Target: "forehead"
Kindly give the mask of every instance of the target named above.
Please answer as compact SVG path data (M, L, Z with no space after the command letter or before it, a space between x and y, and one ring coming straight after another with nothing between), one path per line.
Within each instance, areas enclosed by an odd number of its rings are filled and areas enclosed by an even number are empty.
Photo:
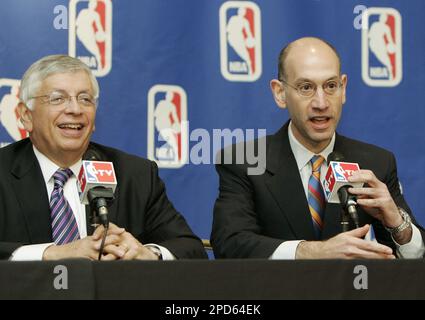
M74 72L60 73L53 74L49 76L43 80L40 87L40 91L44 90L48 90L52 91L56 90L61 91L65 91L71 94L75 94L83 91L90 92L93 90L90 78L85 71L78 71Z
M296 81L299 79L309 79L315 81L322 81L339 75L339 70L340 68L338 58L331 48L324 45L322 46L303 46L292 48L288 55L286 63L287 76L289 81Z

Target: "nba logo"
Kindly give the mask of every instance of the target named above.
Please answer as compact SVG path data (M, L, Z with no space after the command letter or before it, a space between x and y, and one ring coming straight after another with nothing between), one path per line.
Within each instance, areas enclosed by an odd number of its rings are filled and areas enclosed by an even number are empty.
M224 78L230 81L250 82L255 81L259 78L262 72L261 21L260 9L255 3L248 1L227 1L220 8L219 14L220 18L220 44L221 66L221 72Z
M336 181L345 182L347 182L349 177L356 171L360 170L360 166L356 163L342 162L331 162L331 165L335 174L335 177Z
M107 75L111 71L112 57L112 4L111 0L70 0L69 9L69 55L78 58L89 66L92 70L94 75L98 77Z
M87 198L88 190L99 187L111 188L114 193L118 182L117 181L115 173L113 164L112 162L98 161L93 161L83 160L81 168L78 177L77 187L78 189L80 199L83 204L90 204Z
M402 36L401 15L396 9L390 8L369 8L363 12L362 20L363 24L362 33L362 77L365 83L370 86L383 87L390 87L398 85L402 79Z
M20 101L19 97L20 81L15 79L8 79L4 78L0 80L0 120L1 124L0 129L0 137L7 137L8 142L11 142L10 138L14 139L11 141L17 141L23 139L27 137L27 132L24 128L19 118L18 109L18 105Z
M87 181L90 182L97 182L97 171L93 163L94 162L88 161L84 161L84 163L87 175Z
M172 85L155 85L148 91L148 158L156 162L160 168L180 168L187 162L188 152L188 136L187 113L187 99L185 91L181 87Z
M335 173L335 177L337 181L345 181L347 175L341 163L337 162L332 162L332 165Z

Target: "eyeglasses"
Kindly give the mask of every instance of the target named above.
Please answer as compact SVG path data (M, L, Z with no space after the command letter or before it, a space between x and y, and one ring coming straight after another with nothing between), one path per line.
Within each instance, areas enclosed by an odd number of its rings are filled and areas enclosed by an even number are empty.
M57 92L53 92L49 94L32 97L31 96L28 100L39 98L42 98L44 103L47 103L54 106L65 106L66 101L70 105L72 98L76 98L77 102L80 106L92 107L97 105L97 98L88 93L81 93L76 96L71 96L65 93Z
M299 95L305 97L312 97L316 94L318 85L312 82L306 81L298 83L296 86L290 84L284 80L279 80L283 83L296 90ZM322 86L323 91L328 95L331 96L338 93L340 89L342 86L342 82L339 80L327 80Z

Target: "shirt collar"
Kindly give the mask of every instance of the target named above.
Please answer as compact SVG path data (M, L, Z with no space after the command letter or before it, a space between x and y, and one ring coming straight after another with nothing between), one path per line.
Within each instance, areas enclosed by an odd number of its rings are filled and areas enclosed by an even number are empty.
M43 178L46 184L51 180L54 174L60 167L49 159L43 154L33 145L33 149L36 157L38 161L42 172ZM76 163L69 167L69 168L73 173L75 177L78 177L78 175L82 162L80 158Z
M306 166L310 161L312 157L317 154L312 152L303 146L295 137L292 130L292 120L289 125L288 132L289 139L290 145L296 161L298 169L300 170ZM325 160L325 163L329 154L333 151L335 143L335 132L332 137L330 142L326 148L319 153Z

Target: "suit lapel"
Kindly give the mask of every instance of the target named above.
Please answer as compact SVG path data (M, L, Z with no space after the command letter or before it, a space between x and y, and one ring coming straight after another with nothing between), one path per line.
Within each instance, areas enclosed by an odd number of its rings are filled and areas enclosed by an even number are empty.
M32 144L28 141L16 156L16 160L11 170L12 187L25 220L23 223L25 223L28 231L31 243L37 243L52 242L49 202L47 192L41 170L32 148Z
M315 240L315 236L307 202L304 190L297 165L289 143L288 132L288 122L280 131L270 138L271 140L267 154L267 171L269 175L266 174L266 184L270 192L278 204L282 212L286 217L295 235L298 239Z

